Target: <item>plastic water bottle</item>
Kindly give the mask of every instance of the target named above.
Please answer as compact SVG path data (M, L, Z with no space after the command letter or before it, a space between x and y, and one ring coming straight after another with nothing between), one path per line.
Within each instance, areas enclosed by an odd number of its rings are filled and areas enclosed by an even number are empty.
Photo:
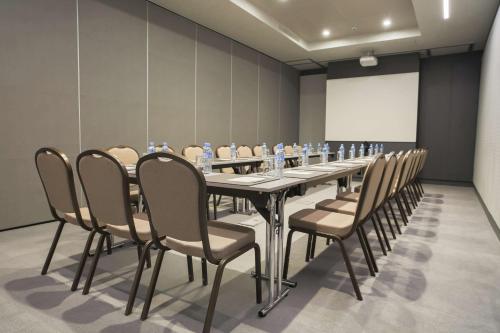
M301 161L301 166L307 166L309 165L308 148L307 144L304 144L304 146L302 150Z
M298 148L296 143L293 143L293 156L298 156Z
M328 159L327 148L326 144L325 144L322 149L318 148L321 152L321 163L324 164L328 163Z
M375 145L374 154L378 154L379 150L379 145L377 144Z
M327 154L331 153L330 152L330 147L328 142L326 143L327 149Z
M235 161L237 157L237 152L235 143L231 143L230 150L230 155L231 161Z
M275 161L277 177L279 178L283 178L283 174L284 164L285 159L283 145L284 144L280 143L277 146L277 150L275 154Z
M212 152L210 143L205 143L203 149L203 172L206 173L211 173L212 171Z
M308 146L309 151L308 149L308 151L309 155L313 153L314 153L314 149L312 143L309 143Z
M359 150L359 157L364 157L365 149L364 144L361 144Z
M368 153L370 157L374 155L374 153L373 144L370 144L369 148Z
M318 143L317 146L317 153L320 154L321 154L323 150L322 149L321 143Z
M343 144L341 144L341 145L338 152L338 160L340 161L344 161L345 153L345 149Z
M379 151L380 153L384 153L384 145L382 144L381 143Z
M153 141L150 141L149 145L147 149L147 153L149 154L157 152L156 151L155 145Z
M356 145L352 144L349 152L349 159L354 159L355 157L355 146Z
M162 152L167 153L169 152L169 150L167 142L163 142L161 150Z
M265 142L262 145L262 157L263 159L267 158L268 155L267 146Z

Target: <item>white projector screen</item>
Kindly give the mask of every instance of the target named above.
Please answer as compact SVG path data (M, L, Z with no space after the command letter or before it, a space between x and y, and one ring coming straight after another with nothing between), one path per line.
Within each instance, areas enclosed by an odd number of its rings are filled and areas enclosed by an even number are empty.
M325 141L359 141L380 142L416 142L419 72L349 78L327 80L325 136Z

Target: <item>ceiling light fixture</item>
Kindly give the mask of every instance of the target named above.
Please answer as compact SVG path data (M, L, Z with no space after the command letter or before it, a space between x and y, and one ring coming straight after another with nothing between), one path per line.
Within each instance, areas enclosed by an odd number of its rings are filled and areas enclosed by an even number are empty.
M329 37L331 33L329 29L323 29L322 34L323 37Z
M443 0L443 17L445 20L449 19L450 15L450 5L449 0Z
M384 19L382 23L385 28L386 26L386 28L391 26L392 24L392 23L391 19Z

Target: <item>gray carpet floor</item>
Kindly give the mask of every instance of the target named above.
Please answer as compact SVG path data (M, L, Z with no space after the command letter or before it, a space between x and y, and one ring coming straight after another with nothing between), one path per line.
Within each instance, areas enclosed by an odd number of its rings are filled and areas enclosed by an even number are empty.
M213 325L213 332L488 332L500 332L500 243L492 229L473 189L468 187L425 185L426 196L397 240L391 240L393 251L383 257L373 231L368 234L380 271L375 278L369 275L358 241L354 238L346 243L364 298L363 302L356 299L337 244L326 246L324 239L318 239L316 258L308 263L304 262L306 237L300 234L294 234L290 267L290 278L298 282L298 287L292 290L287 298L265 318L258 318L254 284L249 274L253 268L253 254L249 253L231 263L225 271ZM211 287L202 287L200 260L195 260L195 282L188 283L185 256L167 252L148 320L141 322L139 317L152 269L145 271L133 313L126 318L123 313L137 262L136 248L124 248L102 257L89 295L69 291L80 253L84 245L86 233L68 224L64 232L47 276L40 276L40 270L57 224L42 225L0 233L0 332L100 332L104 333L149 332L201 332ZM334 196L336 186L319 186L303 197L289 199L285 209L287 215L306 207L313 207L316 201ZM250 225L255 228L258 242L264 247L265 222L257 215L229 214L223 211L221 220ZM209 267L209 281L213 281L214 267Z

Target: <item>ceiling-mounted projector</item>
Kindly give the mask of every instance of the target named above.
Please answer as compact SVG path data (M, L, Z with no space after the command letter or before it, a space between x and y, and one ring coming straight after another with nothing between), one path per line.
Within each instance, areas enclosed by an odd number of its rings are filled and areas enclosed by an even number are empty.
M376 57L373 55L365 55L367 56L362 56L359 61L360 61L360 65L363 67L371 67L376 66L378 65L378 61Z

